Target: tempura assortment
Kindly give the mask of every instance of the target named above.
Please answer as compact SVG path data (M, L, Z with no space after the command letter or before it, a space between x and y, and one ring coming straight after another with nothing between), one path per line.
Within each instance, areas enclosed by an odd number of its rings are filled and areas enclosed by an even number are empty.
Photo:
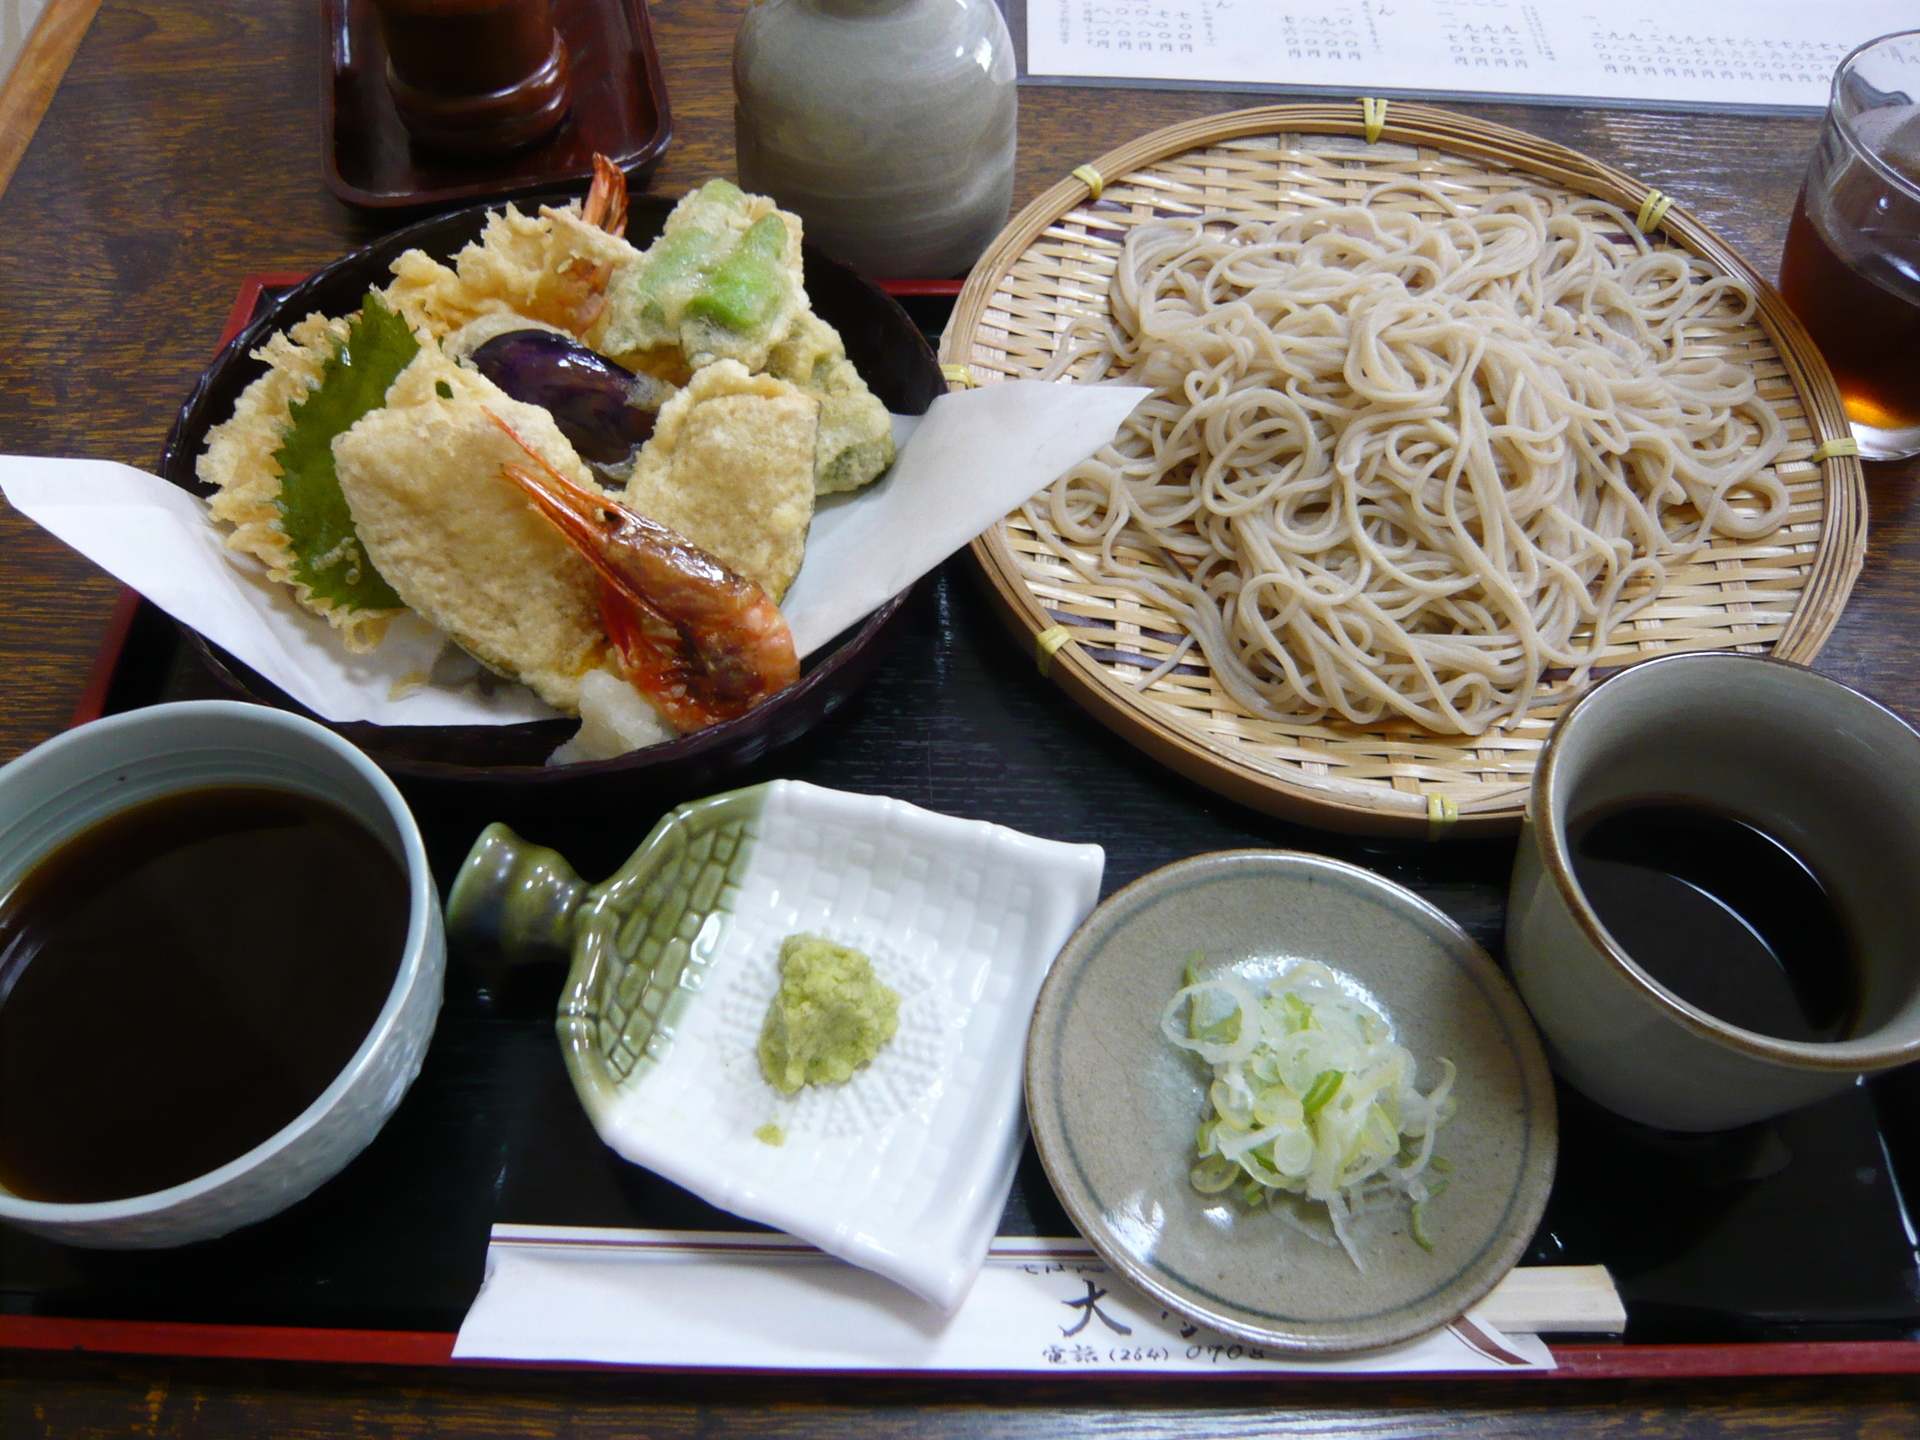
M354 651L374 648L395 616L411 609L486 667L586 722L560 759L600 758L740 715L798 676L793 644L777 605L800 568L816 495L861 487L893 462L891 419L849 361L838 333L811 311L802 278L798 219L715 179L682 200L647 250L625 241L625 180L601 160L588 200L526 216L509 204L449 265L409 250L352 317L308 316L254 352L269 368L241 395L232 418L211 431L198 468L230 547L255 556Z

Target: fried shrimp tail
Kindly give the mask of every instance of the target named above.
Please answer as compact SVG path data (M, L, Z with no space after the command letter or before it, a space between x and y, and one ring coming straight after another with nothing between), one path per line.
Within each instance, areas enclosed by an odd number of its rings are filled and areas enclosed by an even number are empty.
M501 472L553 524L602 578L602 620L623 676L678 729L691 732L737 716L798 678L798 663L787 622L766 592L681 536L607 496L590 491L557 471L522 441L509 424L488 411L489 418L526 451L539 472L508 463Z
M582 220L616 237L624 236L628 218L628 190L624 172L604 154L596 152L592 158L594 176L582 209Z
M628 220L628 192L625 173L605 155L597 152L593 156L594 177L580 211L580 221L617 239L624 236ZM616 266L612 260L595 261L580 255L559 268L572 293L567 312L568 326L575 335L583 334L599 317L607 305L607 289Z

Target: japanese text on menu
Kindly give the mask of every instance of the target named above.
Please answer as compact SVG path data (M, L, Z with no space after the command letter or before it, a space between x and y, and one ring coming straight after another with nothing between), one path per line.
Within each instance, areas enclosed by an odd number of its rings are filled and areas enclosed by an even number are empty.
M1350 94L1420 91L1709 104L1823 107L1833 68L1852 47L1889 27L1885 7L1874 0L1746 0L1737 8L1712 0L1672 0L1657 11L1554 4L1551 0L1027 0L1029 69L1032 75L1330 89Z

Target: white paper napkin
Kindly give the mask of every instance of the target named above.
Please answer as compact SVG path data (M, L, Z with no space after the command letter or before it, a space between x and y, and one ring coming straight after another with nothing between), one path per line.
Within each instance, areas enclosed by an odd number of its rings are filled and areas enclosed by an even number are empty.
M1285 1357L1187 1323L1131 1287L1081 1241L1000 1237L962 1307L948 1317L880 1278L781 1235L495 1225L489 1246L485 1282L461 1326L453 1356L468 1359L812 1371L1040 1373L1090 1377L1118 1373L1446 1373L1555 1368L1551 1351L1533 1335L1503 1332L1478 1310L1451 1326L1398 1346L1347 1356Z
M512 724L556 714L523 687L424 684L444 637L411 617L391 628L383 643L365 656L348 652L331 626L303 609L253 561L225 548L201 501L156 476L113 462L0 455L0 491L15 508L326 719L398 725ZM940 396L924 418L898 417L896 430L907 435L890 475L862 493L821 506L810 532L805 562L782 607L802 657L829 641L1111 438L1146 389L1019 381Z

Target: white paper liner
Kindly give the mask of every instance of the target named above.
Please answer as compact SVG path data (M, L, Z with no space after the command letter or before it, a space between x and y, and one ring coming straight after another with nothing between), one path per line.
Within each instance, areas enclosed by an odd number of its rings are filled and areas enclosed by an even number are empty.
M514 724L557 714L523 687L469 685L457 688L422 683L444 641L437 631L408 616L368 655L349 653L331 626L303 609L251 559L225 548L201 501L160 478L115 462L0 455L0 491L16 509L327 720L416 726ZM805 561L782 607L804 659L1110 439L1146 389L1016 381L940 396L924 417L895 417L902 452L888 476L860 493L821 505L810 532Z

